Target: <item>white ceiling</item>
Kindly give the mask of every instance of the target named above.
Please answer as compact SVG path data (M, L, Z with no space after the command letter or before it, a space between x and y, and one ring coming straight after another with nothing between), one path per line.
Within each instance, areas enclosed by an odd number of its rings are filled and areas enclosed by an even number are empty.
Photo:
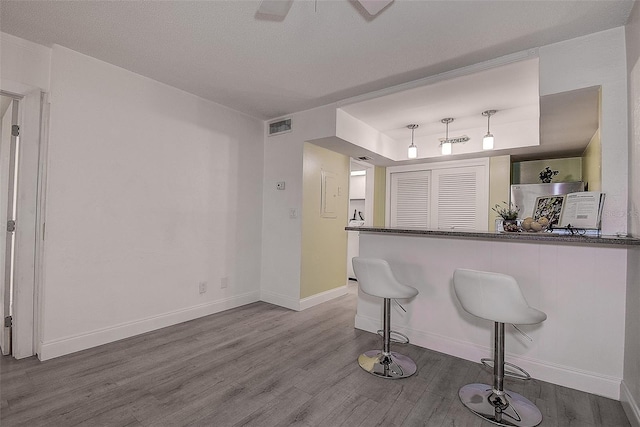
M393 160L373 155L369 152L358 153L358 146L341 149L339 141L325 140L318 144L354 157L366 155L374 158L376 164L387 166L426 160L439 161L471 157L510 154L517 160L580 156L598 128L599 88L595 87L541 97L539 97L538 58L534 57L456 76L441 75L429 82L417 81L410 84L408 89L395 91L393 87L378 96L365 96L352 102L344 101L340 108L350 115L372 127L395 142L397 158ZM445 136L445 126L441 120L447 116L456 119L449 125L450 137L469 136L471 141L453 147L453 155L442 157L439 150L439 140ZM484 152L481 147L482 136L487 133L487 119L481 113L486 110L497 110L491 120L491 131L496 138L494 151ZM420 125L415 131L415 143L418 147L418 160L406 160L406 150L411 141L411 132L406 126L411 123Z
M491 122L491 132L497 137L495 149L508 149L539 144L539 92L538 59L535 57L458 76L442 76L442 80L377 97L340 106L343 111L374 128L395 142L390 152L396 152L396 160L406 160L407 147L411 141L411 131L407 128L407 124L419 124L414 133L419 159L440 157L439 139L445 137L445 126L441 121L445 118L454 118L449 127L449 138L464 136L471 138L467 143L455 145L453 152L459 154L482 152L482 138L487 132L487 118L482 115L483 110L496 110Z
M45 45L58 44L130 70L262 119L269 119L367 93L532 48L626 24L634 0L578 1L415 1L397 0L372 20L354 0L296 0L283 21L261 19L256 13L260 1L1 1L0 6L0 30Z

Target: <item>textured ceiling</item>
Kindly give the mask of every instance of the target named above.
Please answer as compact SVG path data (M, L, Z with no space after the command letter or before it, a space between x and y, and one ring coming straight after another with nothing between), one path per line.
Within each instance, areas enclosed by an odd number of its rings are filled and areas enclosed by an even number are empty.
M357 2L348 0L318 1L295 0L286 18L282 21L261 19L256 13L260 1L2 1L0 5L0 30L44 45L58 44L130 70L262 119L269 119L455 69L515 52L619 26L624 25L633 6L633 0L593 1L409 1L397 0L373 19L364 14Z

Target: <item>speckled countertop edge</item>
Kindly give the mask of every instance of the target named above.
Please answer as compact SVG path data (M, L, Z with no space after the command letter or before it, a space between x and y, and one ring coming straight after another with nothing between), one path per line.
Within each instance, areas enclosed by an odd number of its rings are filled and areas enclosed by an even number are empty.
M605 236L584 236L546 233L542 232L538 233L520 232L503 232L499 233L493 232L469 231L455 231L424 229L415 229L372 227L344 227L348 231L355 231L371 233L382 233L431 237L442 237L467 238L493 240L527 241L573 243L593 245L640 246L640 239L629 237Z

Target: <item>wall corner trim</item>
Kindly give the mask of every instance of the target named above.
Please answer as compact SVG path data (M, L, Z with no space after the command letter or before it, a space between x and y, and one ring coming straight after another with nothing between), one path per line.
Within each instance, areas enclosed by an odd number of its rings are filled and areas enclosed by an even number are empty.
M636 402L633 397L631 393L624 380L622 380L620 388L620 401L632 427L640 427L640 402Z
M335 298L337 298L346 294L347 294L347 286L343 285L336 288L313 295L309 297L304 298L299 301L299 310L301 311L312 307Z
M346 284L345 285L298 300L281 294L279 294L266 291L261 291L260 296L261 301L276 305L296 311L302 311L327 301L344 295L348 293Z
M260 301L261 301L296 311L300 311L299 304L299 300L286 295L271 292L267 291L261 290L260 295Z

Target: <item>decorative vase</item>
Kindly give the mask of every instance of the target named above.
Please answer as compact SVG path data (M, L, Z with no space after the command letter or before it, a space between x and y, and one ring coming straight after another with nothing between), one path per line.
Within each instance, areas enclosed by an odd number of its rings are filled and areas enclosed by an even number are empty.
M503 219L502 222L503 230L507 232L518 232L520 231L520 227L518 224L518 220L513 220Z

